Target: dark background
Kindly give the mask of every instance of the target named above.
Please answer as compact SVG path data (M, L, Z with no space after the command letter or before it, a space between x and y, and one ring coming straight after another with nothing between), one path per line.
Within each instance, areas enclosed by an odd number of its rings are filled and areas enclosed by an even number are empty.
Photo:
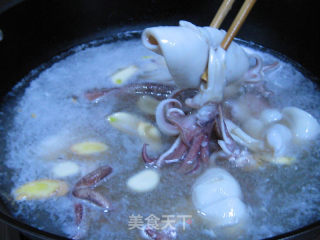
M209 24L221 1L207 0L187 0L183 1L165 0L139 0L135 1L117 0L30 0L24 1L16 8L7 9L14 3L22 1L8 1L0 0L0 8L8 10L0 16L0 27L4 34L4 39L0 44L0 64L1 80L9 83L1 86L0 96L9 90L15 82L41 63L45 62L58 53L82 41L90 40L90 36L107 34L105 29L110 30L115 27L130 26L134 29L136 24L170 24L177 25L177 19L189 20L198 25L203 26ZM316 75L320 76L319 59L319 8L316 0L258 0L240 32L238 37L256 42L280 52L297 61ZM243 1L237 0L233 9L224 23L222 27L227 29Z

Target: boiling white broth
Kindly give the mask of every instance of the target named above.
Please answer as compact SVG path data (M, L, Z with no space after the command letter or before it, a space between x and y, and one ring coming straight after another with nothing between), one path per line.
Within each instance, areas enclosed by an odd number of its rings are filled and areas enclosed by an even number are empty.
M110 80L110 75L121 68L134 64L143 72L151 60L162 58L146 50L138 39L104 44L99 46L80 49L70 56L57 62L43 71L26 89L16 106L11 128L6 132L7 150L5 165L14 171L9 181L13 181L12 190L30 181L45 178L53 179L52 167L59 161L68 160L78 163L81 169L81 174L67 179L71 188L80 177L102 165L109 164L115 171L98 187L112 202L113 210L106 213L91 204L85 204L87 210L85 218L89 226L86 239L140 239L140 233L138 229L129 230L129 216L141 215L144 219L152 214L160 218L164 215L191 215L192 221L188 222L185 230L178 232L178 239L211 239L215 237L214 233L203 224L192 204L191 197L191 187L198 175L184 175L176 173L176 168L168 166L160 170L161 180L159 185L154 191L147 193L133 193L126 186L127 178L146 167L141 158L142 141L112 128L105 117L116 111L127 111L142 115L136 104L136 98L111 96L98 102L90 102L83 97L85 92L93 89L116 87ZM263 238L290 231L313 222L319 219L320 188L319 139L309 145L301 147L297 153L298 161L290 166L269 165L263 168L250 171L234 167L226 163L222 165L239 181L251 219L245 232L236 236L240 239L252 239ZM268 88L274 93L269 100L274 107L294 106L304 109L319 119L320 92L316 90L316 86L288 62L280 61L280 67L276 70L266 74L265 79ZM16 202L12 206L13 214L40 229L66 236L73 236L75 229L73 205L77 201L70 193L65 196L40 200ZM64 150L72 144L83 140L94 140L103 142L109 146L107 153L86 160L68 153ZM279 59L269 54L245 47L261 56L267 64ZM129 82L143 81L138 73ZM149 122L155 121L152 117L143 115ZM163 151L173 139L163 145Z

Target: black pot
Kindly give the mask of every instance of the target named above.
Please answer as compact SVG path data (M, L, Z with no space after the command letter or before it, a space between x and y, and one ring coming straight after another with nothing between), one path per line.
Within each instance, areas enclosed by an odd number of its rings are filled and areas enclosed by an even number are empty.
M74 46L95 39L106 37L127 30L142 30L145 26L168 25L177 25L179 19L188 20L201 27L209 24L221 1L207 0L187 0L183 1L161 0L138 0L134 1L124 0L111 1L103 0L93 0L89 1L83 0L0 0L0 28L3 34L3 38L0 42L0 65L1 81L0 96L3 100L12 87L32 70L62 52ZM320 76L319 59L319 9L317 1L307 0L259 0L238 35L242 39L252 41L282 53L292 59L298 62L316 76ZM4 222L33 238L42 239L66 239L36 229L18 221L11 217L3 201L0 201L0 221ZM315 239L320 236L320 221L274 238L277 239ZM237 1L234 7L222 27L227 29L243 1ZM318 81L315 76L314 81Z

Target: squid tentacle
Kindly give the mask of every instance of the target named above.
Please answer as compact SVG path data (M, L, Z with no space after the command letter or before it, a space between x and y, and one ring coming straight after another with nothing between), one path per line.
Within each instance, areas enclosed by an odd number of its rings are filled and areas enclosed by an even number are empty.
M169 163L176 162L183 158L184 155L187 150L187 146L181 141L180 137L178 137L169 149L162 154L157 158L150 158L147 153L146 149L147 145L145 143L142 150L142 157L145 163L156 164L157 167L161 167L164 163Z
M180 136L183 143L189 147L191 147L191 142L194 136L200 133L201 132L201 128L196 124L197 117L193 114L187 116L182 119L181 118L177 118L173 116L172 115L168 116L168 120L174 124L179 130Z
M92 189L88 188L77 188L72 191L73 196L74 196L77 198L84 200L86 200L94 204L107 210L109 210L111 206L111 205L108 199L98 192Z
M173 234L169 231L170 232L159 231L149 227L148 227L144 229L145 234L151 239L154 240L172 240L176 238L172 236L170 235L176 235L175 233Z
M84 238L89 228L89 224L86 220L85 222L85 207L80 203L75 203L74 206L75 219L76 229L74 235L70 238L74 240L79 240Z
M222 149L223 150L227 153L229 154L235 151L236 147L236 144L232 138L227 128L223 115L221 105L219 105L219 126L222 139L223 140L218 140L218 143Z
M167 99L162 101L161 101L157 107L156 112L156 122L160 130L164 133L171 136L178 135L179 131L177 127L169 121L168 120L168 111L170 108L179 109L177 108L173 108L174 104L178 105L180 109L182 105L178 100L174 99ZM173 113L171 109L171 113L170 116L172 115L176 117L180 116L182 115L181 111L177 110L176 109Z
M279 62L277 62L277 61L271 64L265 65L263 65L263 61L262 61L261 57L255 54L250 55L254 58L256 62L254 66L250 68L246 74L244 76L245 82L248 83L257 83L263 80L264 73L273 70L279 66Z
M187 150L187 147L180 139L179 137L179 143L175 150L164 159L165 163L172 163L177 162L184 158L184 156Z
M94 89L86 92L84 96L90 101L99 101L109 94L114 93L121 93L135 95L149 95L153 97L155 97L160 100L162 100L168 97L172 94L175 89L175 86L171 85L166 85L159 83L136 83L132 84L128 84L122 87L105 88L99 89Z
M154 158L149 157L148 153L147 155L147 151L146 149L148 145L149 144L144 144L142 150L142 159L143 159L145 163L149 164L153 163L158 159Z
M209 146L209 139L208 135L204 135L204 138L202 142L200 148L201 146L200 151L200 158L201 162L206 164L207 163L209 162L210 153Z
M84 208L82 204L80 203L76 203L74 206L75 218L76 216L75 221L77 226L79 226L81 224L83 217L84 212Z
M107 166L102 166L86 175L79 180L72 191L72 195L77 198L80 199L88 201L94 204L107 210L109 210L111 205L108 199L98 192L94 190L94 187L99 183L106 177L112 173L112 169L110 166L106 165ZM80 217L81 206L80 208L79 204L76 208L76 211L78 211L78 216L76 217Z
M205 138L203 134L196 136L193 140L191 147L184 160L179 169L179 171L188 174L186 173L190 173L194 170L198 168L199 158L200 158L199 153L201 148L201 144Z
M100 182L106 177L112 173L112 169L110 166L106 165L104 166L102 166L95 170L89 173L83 177L76 183L75 188L86 188L95 186L96 184Z

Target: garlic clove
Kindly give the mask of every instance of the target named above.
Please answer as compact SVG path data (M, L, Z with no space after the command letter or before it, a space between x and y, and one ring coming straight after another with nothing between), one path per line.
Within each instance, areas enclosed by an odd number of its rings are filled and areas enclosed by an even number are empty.
M274 122L280 121L282 119L282 115L280 111L276 109L273 109L269 108L271 109L266 109L261 112L260 117L261 121L266 125L267 125Z
M137 128L141 120L140 118L133 114L128 113L124 112L116 112L107 117L108 122L114 127L119 130L128 134L135 135L137 134Z
M287 107L282 110L282 111L284 122L290 129L293 135L294 140L299 143L300 142L309 141L317 137L317 136L320 132L320 126L318 122L312 115L305 111L301 109L294 107Z
M66 153L70 144L70 141L74 140L74 136L71 132L67 131L62 131L60 132L59 132L54 135L49 136L43 139L36 147L36 151L39 158L47 160L55 160L59 158L62 155Z
M119 70L112 74L111 79L114 84L121 85L125 84L138 70L138 69L135 65L131 65L129 66Z
M62 178L68 177L76 175L80 172L80 168L79 165L73 162L69 161L64 161L66 162L61 162L57 164L53 167L52 171L55 177Z
M144 143L148 143L152 146L158 148L158 147L161 142L161 136L160 132L153 124L146 122L142 120L137 116L136 115L124 112L118 112L111 115L107 118L109 122L112 126L125 133L136 136L139 136L142 141L144 141Z
M160 177L159 173L155 170L149 169L145 169L129 178L127 182L127 187L132 190L136 192L147 192L151 191L155 189L159 183L160 179Z
M20 200L26 200L43 199L55 196L61 196L65 195L68 191L68 186L66 182L58 180L54 180L44 179L43 180L39 180L27 183L21 186L17 189L14 191L15 199L19 201Z
M137 104L137 105L141 111L145 112L143 113L154 115L156 111L157 105L158 107L159 102L158 100L152 97L148 96L142 96L138 99Z
M144 122L140 122L138 125L137 132L138 130L138 134L142 140L146 143L160 143L161 141L161 135L159 130L153 125L149 123Z
M71 151L76 154L81 155L88 155L101 153L107 151L109 147L105 144L100 142L94 141L84 141L86 142L82 142L74 144L71 147Z

